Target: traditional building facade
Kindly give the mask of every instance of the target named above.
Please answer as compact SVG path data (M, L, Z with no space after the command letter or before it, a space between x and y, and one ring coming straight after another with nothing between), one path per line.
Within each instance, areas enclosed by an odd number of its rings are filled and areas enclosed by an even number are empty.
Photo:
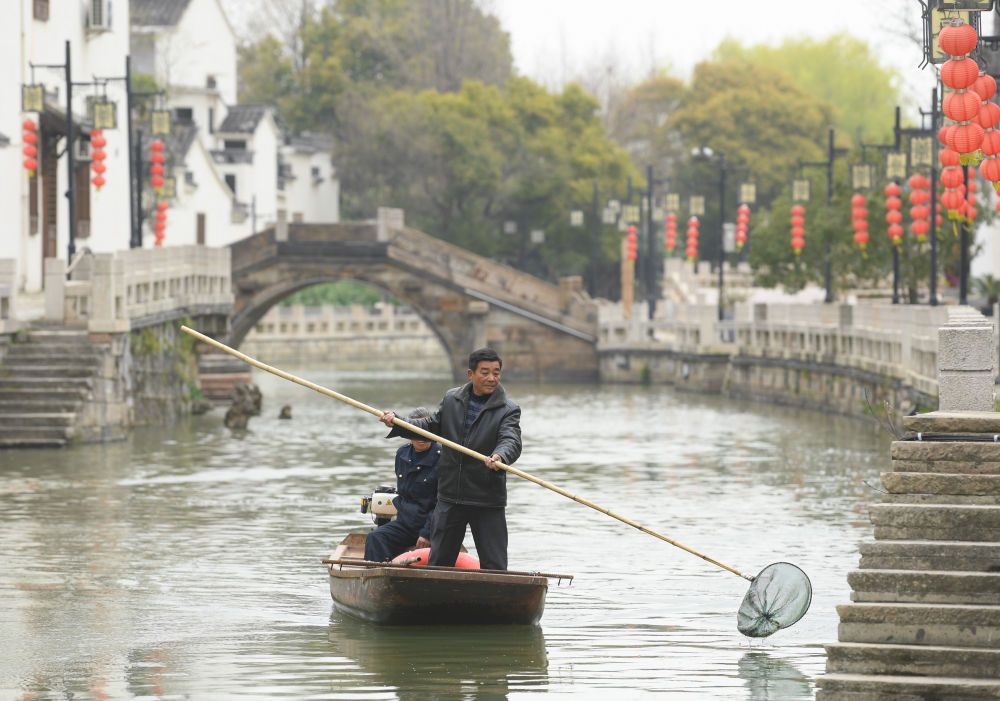
M44 287L44 259L52 257L68 259L73 251L114 252L137 244L132 222L141 214L140 245L152 247L157 200L167 201L167 222L162 245L228 245L282 219L332 223L339 220L339 186L328 139L284 136L269 106L237 104L237 39L218 0L135 0L113 3L109 0L11 0L14 12L0 30L0 58L9 68L0 77L0 168L0 210L6 214L0 234L0 259L14 260L16 290L35 293ZM151 109L170 112L170 133L154 136L165 143L166 168L174 191L154 193L150 180ZM116 125L104 128L104 185L98 189L93 182L91 135L94 101L113 103ZM152 76L161 93L132 101L133 133L129 140L126 80L130 66L135 92L137 73ZM25 109L20 98L23 86L42 85L44 104ZM32 176L22 165L33 145L37 166ZM25 123L34 124L33 144L25 141ZM72 119L67 119L67 87L72 89ZM140 175L136 184L130 184L130 166ZM67 131L72 130L72 143L67 145ZM72 85L67 86L67 62Z
M10 0L0 34L0 59L7 68L0 76L0 189L0 211L4 212L0 241L0 258L15 260L17 289L35 291L43 287L43 262L46 257L68 258L72 240L73 249L111 250L127 248L130 240L128 146L124 105L125 90L124 73L129 44L129 7L115 5L113 14L110 0ZM105 129L105 185L98 190L91 181L95 174L91 169L89 139L92 123L87 104L97 98L117 104L117 126ZM45 93L42 109L22 109L22 86L41 85ZM35 145L37 166L32 177L23 166L25 146ZM72 120L67 120L67 61L72 88ZM36 143L30 145L24 139L26 121L35 124ZM73 143L67 144L68 121L72 122ZM72 208L68 195L72 182Z

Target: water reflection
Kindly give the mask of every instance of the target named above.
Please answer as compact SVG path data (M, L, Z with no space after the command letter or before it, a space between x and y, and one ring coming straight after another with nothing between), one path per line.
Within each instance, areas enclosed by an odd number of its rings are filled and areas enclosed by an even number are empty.
M809 698L811 686L807 677L798 669L784 659L774 657L764 652L752 651L742 656L738 663L738 676L746 681L746 686L753 701L783 701L787 699Z
M329 636L332 652L355 661L370 683L394 692L401 701L413 699L506 699L511 691L544 691L548 681L548 665L544 635L540 626L492 626L430 627L375 626L336 612L330 617Z
M61 450L0 451L0 700L32 693L38 698L406 698L476 698L487 692L511 699L539 691L584 697L623 692L633 699L685 693L706 699L811 698L812 681L826 665L822 644L836 639L836 606L850 599L845 573L857 566L857 541L872 535L865 511L880 471L888 467L888 442L858 421L646 387L528 385L507 387L522 407L526 451L518 467L747 573L784 559L802 567L814 582L813 607L799 623L752 647L735 629L736 611L747 589L745 580L527 481L508 480L511 568L577 574L572 586L550 586L540 629L382 629L332 613L326 570L320 562L347 533L371 524L359 512L359 498L392 477L394 443L374 417L273 376L257 376L266 406L243 433L224 428L221 412L136 431L126 442ZM355 376L288 370L373 406L403 409L436 403L451 380L409 376ZM281 422L276 408L291 403L294 419Z

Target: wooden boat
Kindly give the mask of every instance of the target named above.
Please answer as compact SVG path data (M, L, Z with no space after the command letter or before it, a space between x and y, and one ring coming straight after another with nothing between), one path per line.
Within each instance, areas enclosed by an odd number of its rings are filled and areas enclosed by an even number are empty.
M381 624L536 624L542 616L549 578L572 580L572 576L510 571L467 569L367 562L363 558L366 534L352 532L338 546L327 561L331 596L337 609L359 618Z

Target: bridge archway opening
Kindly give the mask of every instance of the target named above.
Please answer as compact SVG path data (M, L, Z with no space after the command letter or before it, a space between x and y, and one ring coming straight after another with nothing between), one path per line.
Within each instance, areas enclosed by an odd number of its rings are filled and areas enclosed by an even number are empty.
M427 371L435 373L451 373L451 349L442 333L417 305L409 304L378 283L354 277L335 277L331 276L292 281L270 288L267 294L256 299L251 313L234 318L228 344L256 350L267 346L272 361L310 364L309 359L326 363L332 357L341 359L346 369L360 365L370 366L373 358L385 359L387 369ZM283 351L278 348L282 341L286 347ZM287 314L274 311L287 308ZM298 297L294 304L286 304Z

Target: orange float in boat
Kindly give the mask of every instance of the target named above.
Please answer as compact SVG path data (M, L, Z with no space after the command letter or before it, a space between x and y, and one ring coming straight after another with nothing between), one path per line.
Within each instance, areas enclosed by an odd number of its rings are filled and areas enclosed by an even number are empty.
M427 565L430 548L421 548L415 550L409 551L402 554L393 559L393 563L406 563L416 565ZM457 568L470 569L480 569L480 564L478 559L466 552L460 552L454 566Z

